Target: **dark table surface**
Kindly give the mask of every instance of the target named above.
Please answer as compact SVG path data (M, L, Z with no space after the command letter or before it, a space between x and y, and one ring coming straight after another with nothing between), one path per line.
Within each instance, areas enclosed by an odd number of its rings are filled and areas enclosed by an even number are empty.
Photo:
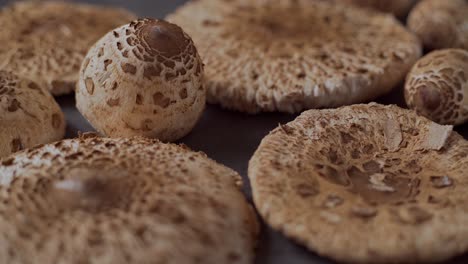
M280 123L288 122L294 119L297 115L279 114L262 114L253 116L240 113L225 111L216 106L209 105L200 121L192 133L180 141L195 150L204 152L213 159L234 169L243 176L245 183L245 192L251 201L251 193L247 177L247 170L248 162L263 137ZM333 262L322 258L312 253L300 246L290 241L282 235L263 224L257 256L256 264L328 264ZM180 0L86 0L81 2L109 4L126 7L144 17L164 18L164 16L186 1ZM66 115L68 124L67 131L67 137L75 137L79 131L92 131L93 129L74 107L74 96L57 97ZM401 87L396 89L391 93L376 100L378 103L404 105ZM468 264L468 254L446 263L453 264ZM468 139L468 124L455 129ZM0 7L9 1L0 0Z

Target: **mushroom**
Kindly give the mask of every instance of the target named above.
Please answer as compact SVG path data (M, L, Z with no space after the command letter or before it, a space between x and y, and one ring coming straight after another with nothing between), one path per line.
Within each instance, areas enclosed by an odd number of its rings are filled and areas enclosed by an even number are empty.
M409 107L415 110L420 114L438 123L444 124L459 125L468 121L468 51L460 49L446 49L432 52L421 59L414 65L407 77L405 88L405 95L406 101Z
M0 159L14 152L29 148L39 144L47 143L62 139L65 133L65 120L60 108L46 89L33 81L18 76L12 73L0 70Z
M258 230L255 214L240 190L242 180L237 173L207 158L205 154L192 152L186 148L142 138L120 139L99 138L88 134L78 139L66 140L14 155L0 166L0 193L2 201L0 205L0 262L16 264L33 263L111 263L115 264L134 263L210 263L253 263L253 250Z
M391 13L400 18L404 18L408 14L411 9L419 0L340 0L340 1L352 4L358 6L363 7L370 8L384 12Z
M89 47L103 35L111 29L134 20L135 16L127 11L120 9L67 2L49 1L22 1L13 3L0 11L0 25L2 25L2 31L0 35L0 41L3 46L0 50L0 69L8 70L30 79L45 86L55 95L60 95L72 92L78 79L80 65Z
M429 50L449 48L457 48L468 49L468 21L468 3L464 0L424 0L419 2L411 12L408 18L408 27L419 36L422 41L425 48Z
M394 86L402 81L412 65L421 56L421 48L418 39L404 28L393 16L353 7L342 3L304 0L270 2L272 1L220 1L201 0L189 2L168 17L168 20L182 26L193 38L206 65L205 72L208 94L208 102L219 104L226 108L251 113L264 111L299 112L303 109L333 107L371 100L391 90Z
M453 127L436 124L412 111L393 106L385 106L373 103L368 105L357 105L327 110L309 110L295 120L272 131L261 143L250 162L248 172L252 187L254 202L260 214L269 225L321 255L346 263L406 263L410 260L415 263L438 262L468 251L468 179L465 174L468 169L468 142L460 135L452 131Z
M83 63L76 94L77 108L99 132L112 137L142 136L159 139L165 141L174 141L188 134L196 124L204 109L206 98L203 82L203 64L191 39L180 27L162 20L150 19L140 19L116 29L107 34L91 48Z

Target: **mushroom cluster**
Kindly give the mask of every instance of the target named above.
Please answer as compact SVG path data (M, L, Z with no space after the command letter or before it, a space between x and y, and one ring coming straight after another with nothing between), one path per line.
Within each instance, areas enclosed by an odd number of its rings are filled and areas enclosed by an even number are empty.
M13 73L0 70L0 159L12 153L32 147L38 144L42 144L51 142L62 139L65 133L65 121L64 116L60 108L46 89L37 83L28 79L20 77Z
M135 15L122 9L59 1L19 1L0 10L0 231L0 264L62 263L79 264L88 263L253 264L259 227L255 212L242 192L243 181L238 173L185 146L166 143L182 139L194 128L204 112L206 101L234 110L252 114L263 112L304 112L292 122L279 126L263 139L247 166L254 203L267 224L320 255L348 263L390 263L443 261L468 251L468 142L452 128L468 120L468 2L462 0L199 0L188 2L164 20L148 18L136 19ZM66 124L65 117L53 96L65 94L75 91L76 108L103 137L93 133L79 134L78 138L63 140ZM363 104L389 92L405 80L404 91L409 110L375 103ZM399 23L409 13L408 28ZM428 50L437 49L423 57L423 46Z
M150 19L140 19L116 29L107 34L91 48L82 65L79 82L76 93L77 108L97 130L108 136L143 136L157 138L166 141L174 141L184 136L192 130L205 108L205 91L203 83L203 64L191 39L180 27L162 20Z

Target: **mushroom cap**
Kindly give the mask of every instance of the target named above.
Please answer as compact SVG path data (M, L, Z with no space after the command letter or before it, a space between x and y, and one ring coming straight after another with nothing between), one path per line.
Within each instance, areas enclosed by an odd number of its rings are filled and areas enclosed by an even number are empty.
M205 107L206 93L203 83L203 64L191 39L180 27L162 20L148 19L141 19L111 31L95 44L90 50L83 63L76 93L77 108L99 132L112 137L144 136L159 139L165 141L174 141L188 134L196 124Z
M53 98L45 88L34 82L25 78L21 78L12 73L0 70L0 158L4 157L14 152L29 148L39 144L47 143L62 139L65 133L65 128L66 124L64 116L60 108Z
M347 263L379 263L434 262L444 260L468 250L468 179L465 174L468 169L468 143L449 126L438 125L411 111L392 106L371 104L346 107L330 110L312 110L305 112L293 122L273 130L262 142L249 164L249 172L255 204L260 214L269 225L320 254Z
M295 0L274 1L270 0L256 1L241 0L229 1L201 0L189 2L167 18L176 23L192 36L206 65L205 72L208 94L208 102L220 104L224 107L250 113L265 111L298 112L308 108L332 107L370 100L389 91L398 83L403 80L406 73L421 54L420 42L400 24L393 16L353 7L342 3L333 3L325 1Z
M419 0L338 0L344 2L363 7L375 9L384 12L391 13L400 18L404 17L408 14L411 9Z
M66 140L17 154L4 161L0 169L0 241L5 242L0 249L0 262L13 264L30 263L100 263L104 264L145 263L193 263L251 263L257 230L257 222L253 211L240 190L241 178L236 172L218 164L201 153L196 153L182 147L142 138L120 139L107 139L87 135L78 139Z
M422 0L411 11L408 18L408 26L410 30L417 34L423 43L424 47L428 50L450 48L460 48L468 50L468 22L468 3L464 0Z
M32 0L13 3L0 11L0 25L2 25L2 31L0 35L0 41L4 47L0 48L0 69L6 69L27 77L38 83L44 83L55 96L72 92L78 79L80 65L89 47L111 29L135 19L135 15L122 9L66 2L50 1L37 2Z
M415 110L420 114L438 123L456 125L462 124L468 121L468 51L460 49L445 49L431 52L416 63L408 75L405 87L405 98L409 107Z

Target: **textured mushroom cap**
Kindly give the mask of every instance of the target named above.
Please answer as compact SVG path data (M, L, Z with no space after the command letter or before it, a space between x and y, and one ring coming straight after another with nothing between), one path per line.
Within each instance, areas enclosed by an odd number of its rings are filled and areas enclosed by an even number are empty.
M337 0L344 2L352 4L363 7L375 9L384 12L391 13L398 17L402 18L406 16L414 5L419 0Z
M73 91L78 78L80 65L89 47L110 30L135 19L134 15L125 10L113 8L66 2L45 1L41 2L24 1L12 4L0 11L0 25L2 25L2 31L0 35L0 40L3 46L0 50L0 69L7 69L20 75L25 76L38 83L44 83L54 95L66 94Z
M119 28L107 34L91 48L83 63L76 95L77 106L80 111L98 131L106 135L114 137L142 136L159 138L164 141L174 141L188 134L195 125L204 110L206 99L206 92L203 85L203 64L191 39L180 27L161 20L141 19Z
M62 139L65 133L66 122L59 106L45 88L30 80L19 77L12 73L0 70L0 158L4 157L14 152L29 148L39 144L47 143Z
M89 137L63 141L20 153L4 161L0 169L0 241L4 242L0 248L0 262L12 264L33 263L96 263L105 264L150 263L251 263L257 230L257 223L254 213L240 190L241 178L237 173L211 160L201 153L196 153L181 147L143 138L121 139L108 139Z
M323 1L300 0L262 1L239 0L231 1L201 0L189 2L167 18L182 26L193 38L206 65L205 72L209 102L218 103L227 108L252 113L263 111L297 112L309 108L333 107L370 100L387 92L400 82L421 53L420 42L391 16L342 4Z
M414 65L407 77L405 88L405 96L408 106L421 114L438 123L445 124L459 125L468 121L468 51L460 49L446 49L432 52L421 59Z
M262 142L249 164L249 172L255 204L267 223L320 254L348 263L378 263L437 262L468 251L468 178L466 174L468 167L468 143L449 126L438 125L411 111L392 106L370 104L345 107L333 110L312 110L304 113L294 121L275 129Z
M419 36L426 48L430 50L448 48L459 48L468 49L468 2L464 0L423 0L418 3L411 12L408 18L408 27Z

